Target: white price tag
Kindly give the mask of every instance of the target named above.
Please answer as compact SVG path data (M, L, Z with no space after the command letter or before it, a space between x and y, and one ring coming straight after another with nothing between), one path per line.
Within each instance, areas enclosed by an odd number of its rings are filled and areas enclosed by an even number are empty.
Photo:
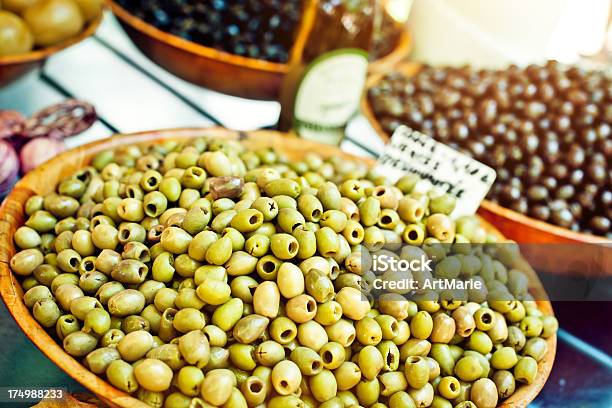
M378 160L375 171L388 177L390 181L394 182L406 173L414 173L419 175L423 181L416 188L420 191L426 191L432 188L437 189L451 194L457 198L457 204L452 216L474 215L481 202L486 196L496 177L496 173L494 169L465 155L441 143L426 135L405 126L401 126L394 133L391 140Z

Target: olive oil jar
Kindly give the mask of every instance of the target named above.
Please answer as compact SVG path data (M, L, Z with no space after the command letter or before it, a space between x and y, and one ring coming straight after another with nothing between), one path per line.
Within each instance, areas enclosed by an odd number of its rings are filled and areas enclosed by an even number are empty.
M368 64L368 52L370 48L379 7L377 0L309 0L304 3L304 10L301 24L289 61L289 71L283 83L280 96L281 106L280 129L286 131L291 129L301 137L329 144L338 145L342 140L347 123L357 110L365 84Z

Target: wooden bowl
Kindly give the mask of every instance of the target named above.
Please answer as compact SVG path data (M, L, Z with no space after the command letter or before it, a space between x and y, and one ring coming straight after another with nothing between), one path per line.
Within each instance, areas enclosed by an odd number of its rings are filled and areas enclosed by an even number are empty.
M92 21L76 36L56 45L41 49L37 49L27 53L13 56L0 56L0 88L18 79L29 72L37 68L41 67L47 58L60 51L77 43L94 34L101 22L103 13Z
M15 251L13 243L13 235L15 230L24 223L24 204L28 198L35 194L45 194L53 191L58 181L88 164L91 157L101 151L131 144L156 143L169 139L182 140L202 136L210 136L241 141L244 145L250 148L274 147L285 154L291 159L298 160L310 151L315 151L324 156L339 155L351 160L356 158L333 147L303 140L299 141L276 132L264 131L246 133L217 128L209 129L186 129L155 131L124 135L119 135L70 150L63 153L32 171L19 181L0 209L0 293L10 312L24 332L43 353L68 374L113 407L144 407L143 403L110 385L106 381L89 371L76 360L65 352L62 348L34 319L23 301L23 291L18 281L9 269L9 262ZM506 408L524 406L535 398L543 386L551 371L556 351L556 335L548 339L548 353L540 363L536 380L532 385L520 387L516 393L501 405ZM537 299L548 299L544 289L536 274L523 259L519 259L517 266L527 273L530 281L530 290ZM546 300L542 300L537 302L540 309L547 314L553 314L552 304ZM501 237L500 233L489 224L485 223L485 227L491 232ZM364 159L369 164L373 164L373 159Z
M527 245L528 252L524 255L536 269L554 273L569 273L568 264L578 262L591 266L585 269L585 274L592 275L605 275L604 251L610 256L612 240L590 234L576 232L545 222L530 217L499 205L488 200L484 200L478 212L484 218L491 222L505 236L522 244L582 244L578 251L565 252L568 257L558 256L551 258L550 254L563 255L563 251L552 249L544 245ZM366 84L366 91L361 102L361 111L381 139L387 143L390 139L390 135L385 131L375 115L368 98L368 90L380 82L384 74L370 75ZM421 69L421 65L416 63L401 63L394 68L409 76L415 75Z
M288 70L287 64L239 56L195 43L163 31L136 17L113 1L109 0L108 4L135 45L151 60L173 74L195 84L224 93L245 98L264 100L276 100L284 77ZM384 72L406 56L411 48L411 42L409 34L405 30L400 37L394 50L386 56L370 64L370 71L375 72Z

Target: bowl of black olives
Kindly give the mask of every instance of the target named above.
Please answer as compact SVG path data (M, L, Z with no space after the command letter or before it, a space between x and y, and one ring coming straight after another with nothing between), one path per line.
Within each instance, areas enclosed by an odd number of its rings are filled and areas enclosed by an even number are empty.
M612 75L604 70L587 70L577 66L567 66L552 61L541 65L512 66L502 70L479 70L468 66L456 68L423 66L415 63L405 64L393 73L370 78L368 91L362 102L362 110L381 138L387 141L398 125L405 125L425 133L493 167L497 172L497 179L479 213L492 222L508 237L522 243L591 244L610 243L612 238L612 148Z
M301 18L302 0L255 0L232 2L223 0L211 1L148 1L118 0L109 2L110 7L131 40L151 60L176 76L198 85L231 95L262 100L276 100L284 77L288 70L287 62ZM394 22L392 30L386 30L386 47L380 47L381 54L370 66L370 70L378 72L388 69L408 54L411 44L410 37L400 24Z
M77 43L93 34L101 21L103 0L5 0L0 3L0 87L6 85L38 67L50 56L61 50Z

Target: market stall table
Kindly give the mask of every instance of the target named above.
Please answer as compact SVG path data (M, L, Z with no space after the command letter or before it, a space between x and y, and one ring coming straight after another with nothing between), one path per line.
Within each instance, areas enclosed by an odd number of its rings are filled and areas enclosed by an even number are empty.
M30 114L48 105L70 97L85 99L96 106L100 119L86 132L67 141L70 147L107 136L112 133L176 127L217 125L243 130L274 127L281 109L277 102L253 101L221 94L192 85L168 73L150 61L136 49L123 32L114 18L108 13L96 35L50 59L40 72L36 72L7 87L0 90L0 109L14 109ZM555 305L561 325L556 363L546 386L538 398L530 407L612 407L612 364L610 340L612 336L612 326L606 323L612 308L611 302L587 302L583 303L559 303ZM79 385L54 365L35 348L18 328L3 304L0 304L0 334L3 344L0 356L0 385L16 387L41 387L62 386L73 392L84 391ZM383 144L363 116L356 116L349 125L346 137L341 146L344 151L363 156L376 156L383 150ZM598 328L595 332L585 329L584 325L596 323ZM589 319L576 319L575 316L589 316ZM5 404L0 402L0 406L16 406Z

